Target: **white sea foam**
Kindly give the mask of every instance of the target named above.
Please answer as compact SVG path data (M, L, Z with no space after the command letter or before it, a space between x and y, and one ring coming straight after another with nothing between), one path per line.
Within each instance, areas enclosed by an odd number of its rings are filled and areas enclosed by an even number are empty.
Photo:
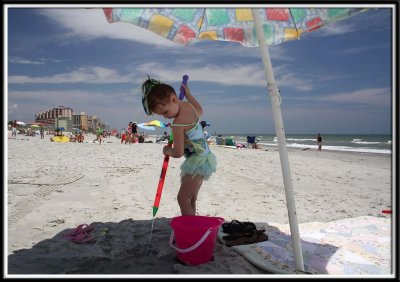
M362 148L358 147L338 146L329 146L325 145L324 147L323 145L323 150L338 151L347 151L351 152L368 153L391 154L393 154L391 150L384 149L380 149ZM290 143L286 145L289 148L305 148L316 149L319 147L316 145L310 145L295 143ZM277 147L277 143L270 143L260 142L259 145L264 146L272 146Z
M288 138L285 140L290 141L314 141L317 139L306 139L292 138Z
M355 140L351 141L351 143L360 144L379 144L383 142L379 142L363 141L353 141ZM361 140L359 139L354 139L357 140Z

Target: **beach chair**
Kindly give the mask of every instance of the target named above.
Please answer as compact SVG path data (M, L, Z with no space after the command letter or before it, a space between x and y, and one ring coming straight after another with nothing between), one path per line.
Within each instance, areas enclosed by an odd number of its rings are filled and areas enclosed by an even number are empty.
M226 138L225 141L225 145L228 146L236 146L235 140L232 138Z
M257 140L255 136L247 136L247 148L254 148L256 146L257 142Z

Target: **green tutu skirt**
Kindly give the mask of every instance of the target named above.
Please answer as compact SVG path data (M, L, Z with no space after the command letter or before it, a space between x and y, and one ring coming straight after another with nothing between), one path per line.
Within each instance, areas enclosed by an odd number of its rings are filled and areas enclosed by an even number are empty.
M216 172L216 164L217 164L215 155L211 152L205 156L193 156L186 158L186 159L181 166L181 177L185 176L186 175L191 175L194 177L197 175L202 175L204 180L208 180L211 177L212 173Z

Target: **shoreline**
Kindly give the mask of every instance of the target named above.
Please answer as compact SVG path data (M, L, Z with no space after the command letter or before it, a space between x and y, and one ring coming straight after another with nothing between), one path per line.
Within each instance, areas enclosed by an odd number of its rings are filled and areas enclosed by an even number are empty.
M390 158L392 158L392 154L385 153L369 152L352 151L336 150L331 150L322 148L322 151L319 152L325 154L325 153L330 154L348 154L357 155L386 156ZM279 151L278 146L275 146L261 145L258 143L259 147L261 147L261 149L239 148L237 148L238 150L243 149L247 150L275 151ZM306 148L287 147L287 149L288 153L293 152L307 151L314 152L318 152L318 151L317 148L312 148L304 149ZM219 145L211 144L211 146L222 147L224 147L224 145Z

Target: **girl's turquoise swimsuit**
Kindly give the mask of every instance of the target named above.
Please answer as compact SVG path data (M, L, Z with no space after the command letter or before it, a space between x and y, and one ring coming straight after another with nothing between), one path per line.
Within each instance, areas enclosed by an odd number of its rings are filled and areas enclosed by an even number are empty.
M170 127L177 126L189 126L194 125L191 129L184 131L184 155L186 159L181 166L181 177L187 174L194 176L199 175L203 176L204 180L208 180L212 174L212 173L216 171L216 157L211 151L205 138L204 137L203 130L199 122L199 117L196 111L194 110L198 118L197 123L185 124L181 124L171 123Z

